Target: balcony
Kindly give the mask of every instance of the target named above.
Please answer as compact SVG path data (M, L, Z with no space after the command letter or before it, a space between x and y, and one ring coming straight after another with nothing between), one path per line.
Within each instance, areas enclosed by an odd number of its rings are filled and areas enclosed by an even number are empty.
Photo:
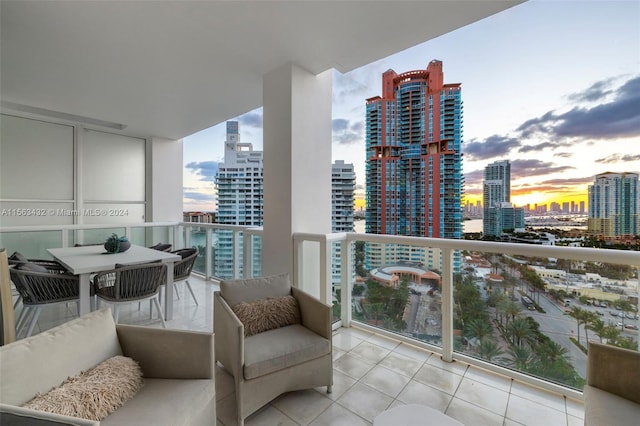
M401 404L418 403L429 405L468 424L475 424L481 418L483 424L581 424L583 413L581 389L531 372L512 363L498 362L468 346L462 348L456 331L467 312L461 310L462 296L455 291L452 261L457 250L484 254L486 262L495 264L502 255L515 259L519 256L541 259L547 257L606 262L636 268L640 267L640 256L636 252L578 249L456 240L441 240L361 234L331 234L327 235L295 234L293 244L298 247L293 281L325 302L334 304L335 321L334 328L334 393L327 396L322 389L285 394L250 418L251 424L273 424L279 421L292 421L296 424L330 424L338 419L348 418L356 424L369 424L383 409ZM439 307L430 318L439 323L422 333L397 332L394 325L362 318L360 304L351 286L341 286L338 293L331 282L336 263L331 253L332 245L340 245L341 282L352 282L353 246L356 242L370 244L388 255L403 246L419 257L422 250L439 248L435 258L443 257L441 294L437 294ZM221 258L214 243L221 232L233 242L225 248L231 254L229 271L236 277L253 275L251 271L260 263L260 251L254 251L256 242L262 238L260 229L185 222L129 225L122 229L138 244L157 242L140 238L154 234L178 246L201 245L201 255L192 284L201 305L195 306L183 287L178 288L180 299L175 301L175 318L167 323L170 328L212 331L212 292L218 288L217 279L211 275ZM19 248L33 256L33 250L42 250L43 246L29 248L30 242L50 239L51 244L70 243L81 231L106 232L104 228L72 226L60 228L0 229L1 244L9 247L24 244ZM218 371L218 416L223 424L233 424L233 399L231 378L222 371ZM58 307L44 312L35 331L40 331L59 324L75 316L75 308ZM148 306L121 311L121 322L159 327L161 323L149 319ZM562 319L561 309L525 286L515 284L512 291L524 291L538 304ZM578 349L570 354L580 375L584 376L584 356L577 358ZM503 269L505 277L516 275L516 265ZM625 336L638 338L638 332L625 331ZM500 284L489 284L497 294ZM572 318L562 320L571 327ZM581 326L577 333L586 333ZM309 269L320 272L310 274Z
M541 422L533 424L582 425L583 409L581 401L537 388L506 376L460 362L448 363L442 361L439 354L354 326L350 328L338 328L334 334L334 385L332 394L327 395L323 389L295 392L283 395L245 421L247 425L271 425L278 424L307 425L338 424L345 421L352 425L370 425L374 417L384 409L402 404L418 403L430 406L468 424L529 424L533 414ZM194 275L190 281L200 304L196 306L183 286L178 288L179 300L174 300L175 319L167 323L169 328L211 332L213 322L212 293L219 288L216 283ZM217 410L219 424L235 425L235 402L232 377L220 368L216 374ZM75 307L56 306L44 311L35 332L50 328L75 317ZM147 303L139 311L135 305L125 306L121 309L120 322L153 327L162 327L157 320L150 320Z

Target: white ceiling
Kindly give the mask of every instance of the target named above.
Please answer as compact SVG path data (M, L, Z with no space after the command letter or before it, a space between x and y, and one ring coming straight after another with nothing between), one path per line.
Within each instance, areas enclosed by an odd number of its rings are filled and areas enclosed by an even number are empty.
M15 109L65 117L69 114L125 125L128 133L179 139L258 107L262 104L262 75L286 63L293 62L313 73L319 73L332 68L346 72L456 29L522 2L522 0L470 1L227 1L19 1L1 0L0 5L1 25L0 96L4 110Z

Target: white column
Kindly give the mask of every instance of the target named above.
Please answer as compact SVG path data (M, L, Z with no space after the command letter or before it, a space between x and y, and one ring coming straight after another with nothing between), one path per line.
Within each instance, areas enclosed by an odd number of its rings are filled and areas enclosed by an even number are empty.
M147 210L146 221L182 221L183 205L183 140L171 140L160 138L152 138L148 145L147 158L147 203L151 208Z
M316 76L293 64L287 64L263 76L263 99L264 198L263 267L263 275L287 272L293 277L293 247L292 234L296 232L331 233L331 70Z

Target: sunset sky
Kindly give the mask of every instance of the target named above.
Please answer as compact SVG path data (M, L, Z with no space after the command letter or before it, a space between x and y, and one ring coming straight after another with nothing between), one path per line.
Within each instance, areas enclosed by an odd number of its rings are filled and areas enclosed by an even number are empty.
M333 73L333 159L354 163L357 179L357 207L364 206L365 162L365 99L381 94L381 76L384 71L392 69L399 73L425 68L433 58L443 61L445 83L461 83L464 106L463 142L465 186L465 199L474 202L481 198L483 168L492 161L509 159L512 166L512 202L519 206L527 204L586 200L587 187L597 174L605 172L640 172L640 1L530 1L476 23L411 48L346 74ZM224 154L225 127L224 123L184 139L184 210L215 210L213 179ZM262 110L258 109L239 116L241 141L254 143L254 149L262 149Z

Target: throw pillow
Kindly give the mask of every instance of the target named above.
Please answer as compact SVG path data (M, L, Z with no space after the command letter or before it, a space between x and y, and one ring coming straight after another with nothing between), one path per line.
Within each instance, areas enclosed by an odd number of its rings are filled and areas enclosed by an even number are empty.
M39 394L33 399L25 404L24 407L36 410L92 420L101 421L135 395L143 383L142 372L136 361L123 356L115 356L101 363L92 369L85 371L75 377L70 377L59 386L44 394Z
M249 303L241 303L236 305L232 309L244 326L244 332L246 338L250 336L266 331L289 325L300 323L300 314L297 302L294 297L289 295L284 297L263 299Z

